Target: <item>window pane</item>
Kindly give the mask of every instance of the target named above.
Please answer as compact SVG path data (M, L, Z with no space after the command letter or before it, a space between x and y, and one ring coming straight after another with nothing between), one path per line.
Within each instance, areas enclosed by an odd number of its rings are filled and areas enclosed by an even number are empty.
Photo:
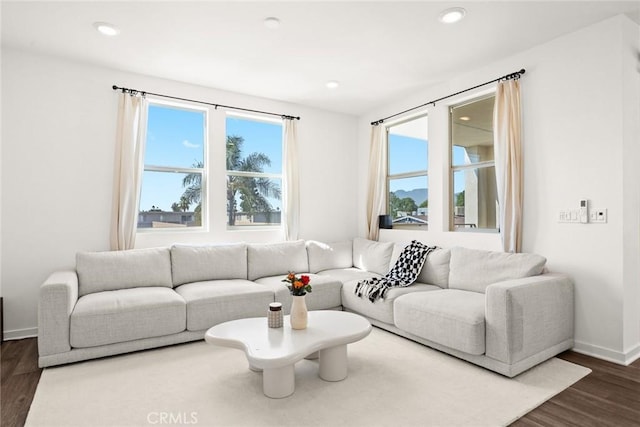
M453 173L453 201L454 229L498 229L499 216L496 188L495 166L462 170Z
M494 160L493 143L493 111L495 96L487 98L456 107L452 108L451 114L452 166L458 166Z
M145 165L180 167L203 167L205 136L205 112L150 104L148 111L148 121L145 152Z
M232 116L227 116L226 123L227 147L227 170L282 174L282 125L278 123L253 120Z
M227 175L227 225L236 226L280 225L281 221L281 180L261 177L250 177Z
M392 179L389 180L389 201L388 212L392 218L393 224L403 224L428 225L428 176L421 176L412 178Z
M424 171L428 170L428 139L427 135L428 127L428 121L426 116L399 125L390 127L388 137L389 151L389 175L409 172Z
M163 228L180 227L201 226L201 190L202 174L198 173L189 174L181 173L145 171L143 177L138 222L138 228Z

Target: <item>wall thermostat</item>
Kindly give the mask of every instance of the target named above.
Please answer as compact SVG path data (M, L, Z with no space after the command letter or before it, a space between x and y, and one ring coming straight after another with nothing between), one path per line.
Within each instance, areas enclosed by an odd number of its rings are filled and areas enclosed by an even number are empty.
M588 217L589 219L588 212L588 200L586 199L582 199L581 201L580 199L579 219L581 223L588 223Z

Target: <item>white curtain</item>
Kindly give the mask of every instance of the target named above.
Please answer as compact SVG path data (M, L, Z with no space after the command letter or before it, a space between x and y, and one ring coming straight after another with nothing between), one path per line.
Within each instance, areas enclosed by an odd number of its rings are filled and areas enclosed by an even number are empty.
M382 125L372 126L371 135L368 183L367 206L367 216L368 238L372 240L377 240L379 236L379 230L378 217L385 213L386 189L386 149L385 145L386 139L386 127Z
M114 173L112 215L110 235L111 250L122 250L134 248L137 226L139 199L142 178L145 135L146 129L144 117L146 113L146 101L143 97L122 92L119 96Z
M522 153L521 144L522 134L520 92L520 85L517 79L499 82L496 93L493 119L494 135L495 166L500 216L500 232L505 252L520 252L522 245L522 220L523 186Z
M295 119L284 119L284 155L283 198L284 202L283 206L284 222L284 236L286 240L297 240L299 235L300 200L299 179L299 164L297 134L297 124Z

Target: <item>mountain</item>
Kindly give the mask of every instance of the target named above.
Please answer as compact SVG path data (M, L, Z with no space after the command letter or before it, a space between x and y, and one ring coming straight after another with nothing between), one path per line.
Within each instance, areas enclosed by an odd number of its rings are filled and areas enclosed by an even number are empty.
M408 197L414 200L418 206L428 198L428 189L424 188L420 188L418 189L414 189L410 191L400 190L392 192L400 199Z

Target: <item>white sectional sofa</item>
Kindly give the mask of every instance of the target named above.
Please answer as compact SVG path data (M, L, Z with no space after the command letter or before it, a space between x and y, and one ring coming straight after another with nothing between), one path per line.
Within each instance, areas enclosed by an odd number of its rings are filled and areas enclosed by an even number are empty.
M302 241L267 244L237 244L202 246L176 245L171 247L112 252L78 253L75 270L54 272L41 287L39 306L39 365L43 367L202 339L207 329L218 323L239 318L265 316L270 302L281 301L286 314L290 310L291 296L282 280L289 271L310 274L313 291L306 297L309 310L342 309L362 314L377 326L505 375L511 377L573 346L573 285L566 275L544 272L545 258L532 254L509 254L461 248L439 249L430 254L416 282L407 288L392 288L384 299L373 303L354 294L357 281L386 274L405 245L357 239L329 244Z

